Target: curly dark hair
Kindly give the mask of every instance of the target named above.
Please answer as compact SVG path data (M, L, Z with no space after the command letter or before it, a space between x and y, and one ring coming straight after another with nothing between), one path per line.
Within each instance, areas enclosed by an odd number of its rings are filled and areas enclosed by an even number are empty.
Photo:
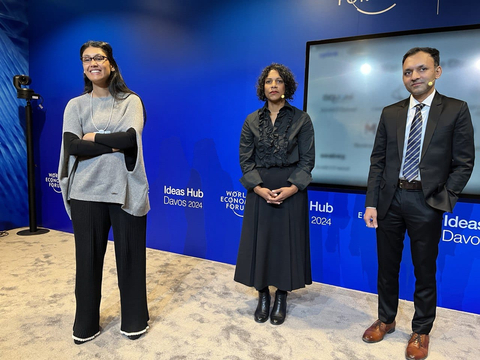
M119 68L113 56L113 50L110 44L106 42L100 41L88 41L82 45L80 49L80 57L82 57L85 50L89 47L99 48L103 50L107 56L108 60L115 70L116 71L111 71L110 76L108 80L109 86L109 90L113 97L118 100L123 99L119 96L128 96L128 94L136 94L128 88L122 76ZM93 89L92 83L84 73L84 93L90 93Z
M271 70L276 70L280 76L283 80L285 85L285 99L291 100L297 88L297 83L295 79L294 75L289 68L281 64L276 63L272 63L272 64L264 68L261 73L257 81L256 87L257 91L257 96L262 102L267 100L264 90L265 81L268 75Z

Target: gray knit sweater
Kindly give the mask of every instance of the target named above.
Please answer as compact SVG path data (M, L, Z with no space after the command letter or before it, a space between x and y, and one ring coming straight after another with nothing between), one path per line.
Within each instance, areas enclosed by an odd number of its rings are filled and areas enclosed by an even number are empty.
M142 142L142 135L144 120L142 103L138 96L131 94L123 100L113 100L112 96L104 98L91 98L90 94L85 94L70 100L66 107L64 114L63 133L69 132L77 135L81 140L84 134L101 130L111 131L111 133L124 132L131 128L135 130L138 150L134 170L127 171L123 152L112 152L93 157L78 157L65 153L63 139L58 173L63 197L67 213L71 217L69 199L99 202L117 203L122 205L122 209L133 216L143 216L149 211L148 184L144 166Z

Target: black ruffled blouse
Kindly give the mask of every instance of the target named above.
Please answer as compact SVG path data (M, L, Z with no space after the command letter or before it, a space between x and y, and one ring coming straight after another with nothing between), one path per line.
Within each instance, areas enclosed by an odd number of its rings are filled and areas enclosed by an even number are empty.
M289 166L287 155L288 140L287 135L288 130L290 127L293 115L293 112L289 111L284 107L281 109L274 124L272 124L269 108L265 105L259 113L259 136L258 145L256 152L260 161L260 166L268 168L276 166L278 167Z
M243 175L240 181L248 190L263 182L256 168L262 168L296 166L297 168L289 178L289 182L296 185L301 191L311 182L311 171L314 165L315 154L313 125L308 114L291 105L286 102L284 107L280 110L274 125L270 119L270 112L266 105L248 116L243 126L240 142L240 163Z

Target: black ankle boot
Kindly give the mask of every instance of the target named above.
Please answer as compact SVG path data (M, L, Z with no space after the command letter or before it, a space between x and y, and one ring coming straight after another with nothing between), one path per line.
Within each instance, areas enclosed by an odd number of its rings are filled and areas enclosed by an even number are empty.
M259 291L259 296L258 303L254 316L255 321L259 323L262 323L268 320L270 308L270 303L271 299L268 287L267 288L262 290L263 291Z
M270 317L270 320L271 324L276 325L280 325L284 322L286 315L286 309L287 303L286 299L287 297L287 292L285 291L278 290L277 289L274 303Z

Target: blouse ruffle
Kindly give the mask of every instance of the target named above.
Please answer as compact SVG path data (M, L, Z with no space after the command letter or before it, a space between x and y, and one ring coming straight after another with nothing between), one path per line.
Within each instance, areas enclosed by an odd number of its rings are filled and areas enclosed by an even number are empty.
M259 118L259 137L258 146L256 150L261 162L262 167L268 168L278 166L289 166L287 150L289 142L287 135L289 129L293 118L292 112L285 109L280 110L284 112L279 119L277 116L278 126L277 130L282 126L284 121L287 121L282 132L275 131L275 126L271 125L270 114L266 106L260 111Z

